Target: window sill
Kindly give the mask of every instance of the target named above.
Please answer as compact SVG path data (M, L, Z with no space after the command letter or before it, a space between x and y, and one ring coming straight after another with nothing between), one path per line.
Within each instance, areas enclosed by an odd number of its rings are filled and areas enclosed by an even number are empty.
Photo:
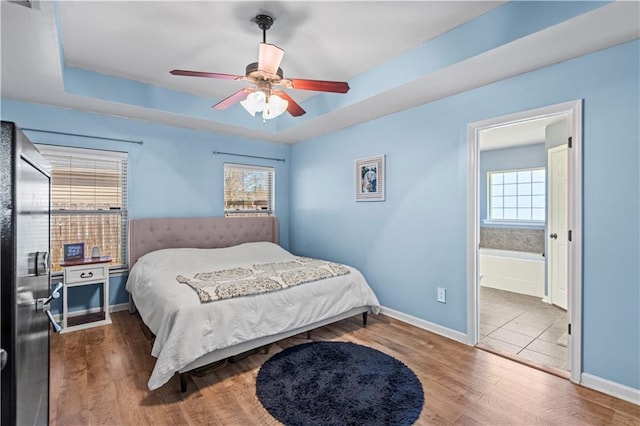
M486 220L482 220L483 225L498 227L508 227L512 228L517 227L517 228L538 229L545 229L547 225L543 222L537 222L515 221L508 221Z

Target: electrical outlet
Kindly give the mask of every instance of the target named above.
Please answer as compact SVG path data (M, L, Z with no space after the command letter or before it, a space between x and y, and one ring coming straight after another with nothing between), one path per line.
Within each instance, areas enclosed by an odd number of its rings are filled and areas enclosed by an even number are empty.
M437 290L437 301L441 303L446 303L446 289L441 287L438 287Z

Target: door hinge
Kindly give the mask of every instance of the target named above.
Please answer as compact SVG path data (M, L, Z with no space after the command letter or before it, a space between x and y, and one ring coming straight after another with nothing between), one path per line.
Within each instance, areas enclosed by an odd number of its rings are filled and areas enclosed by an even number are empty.
M572 148L572 138L570 135L568 138L568 148Z
M572 230L569 230L568 233L568 241L571 242L572 240Z
M571 335L571 323L569 323L568 326L568 334Z

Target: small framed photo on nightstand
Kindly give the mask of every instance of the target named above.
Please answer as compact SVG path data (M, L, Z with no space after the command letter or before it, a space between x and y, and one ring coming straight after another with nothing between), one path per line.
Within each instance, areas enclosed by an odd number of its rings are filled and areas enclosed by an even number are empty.
M80 260L84 259L84 249L85 243L73 243L71 244L64 244L64 261L67 262L67 261Z

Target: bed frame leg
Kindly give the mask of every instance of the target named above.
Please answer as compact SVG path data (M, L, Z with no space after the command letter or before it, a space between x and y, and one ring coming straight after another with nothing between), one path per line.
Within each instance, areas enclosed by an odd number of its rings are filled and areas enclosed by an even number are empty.
M188 373L179 373L180 381L180 385L181 393L186 393L187 389L188 377Z
M129 295L129 312L132 314L136 313L137 310L135 304L131 295L130 293Z
M368 316L368 312L363 312L362 317L363 327L366 327L367 325Z

